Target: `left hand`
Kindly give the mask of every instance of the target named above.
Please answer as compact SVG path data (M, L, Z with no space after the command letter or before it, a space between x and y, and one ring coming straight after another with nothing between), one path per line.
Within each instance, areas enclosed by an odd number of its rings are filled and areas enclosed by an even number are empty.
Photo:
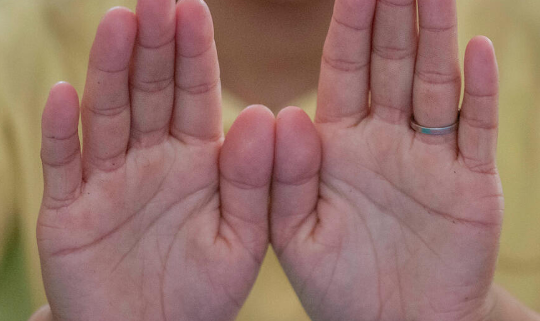
M318 110L314 127L303 112L294 108L285 109L278 115L271 220L271 240L286 272L312 320L479 320L486 317L493 304L489 295L496 261L503 209L502 190L495 163L497 133L498 75L492 43L485 38L475 38L469 44L465 58L465 94L458 131L440 137L414 132L409 125L412 113L418 123L428 127L440 127L454 123L458 115L461 79L458 58L456 0L418 0L420 30L417 35L416 2L408 0L336 0L333 18L324 49L319 87Z

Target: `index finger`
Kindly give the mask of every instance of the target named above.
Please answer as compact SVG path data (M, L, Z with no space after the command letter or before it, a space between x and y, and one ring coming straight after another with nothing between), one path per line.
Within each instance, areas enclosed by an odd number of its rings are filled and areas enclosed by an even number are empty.
M332 19L324 47L319 82L316 121L321 123L328 122L336 122L347 118L347 123L357 123L366 116L369 110L368 106L369 86L369 71L371 52L372 23L375 10L376 0L336 0Z

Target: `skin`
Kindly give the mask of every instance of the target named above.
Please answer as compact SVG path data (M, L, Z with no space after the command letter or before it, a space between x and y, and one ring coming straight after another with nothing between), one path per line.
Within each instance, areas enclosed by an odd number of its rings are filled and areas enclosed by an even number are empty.
M503 195L495 162L497 131L498 78L496 60L491 42L483 37L476 37L469 43L465 57L465 92L458 132L441 136L431 136L414 132L409 125L411 115L425 127L441 127L454 123L457 116L461 82L458 57L455 1L418 0L419 33L416 29L416 3L406 0L381 1L367 0L337 0L322 59L317 114L314 126L300 109L286 108L277 118L276 155L272 196L271 239L282 265L312 320L486 320L495 306L490 292L497 253L503 210Z
M209 10L202 1L186 0L176 5L173 0L140 0L136 15L123 7L110 10L100 24L91 53L86 86L81 108L84 146L81 154L77 133L79 105L76 93L70 85L61 82L53 88L43 114L43 137L42 154L45 182L45 191L37 229L44 281L54 320L230 320L234 318L253 284L268 244L268 204L274 146L274 115L264 107L254 106L242 112L224 141L221 125L219 71Z
M38 239L43 272L50 308L39 311L34 320L233 320L253 284L269 240L274 247L287 274L312 320L507 320L517 316L530 321L536 317L492 285L503 207L502 191L495 163L497 128L498 79L494 50L490 41L480 36L470 41L465 58L465 92L458 132L436 137L416 133L408 127L411 115L423 126L443 126L456 122L461 80L457 52L455 0L418 0L419 34L416 29L416 3L405 0L337 0L322 59L315 125L299 107L284 108L276 118L262 106L249 107L241 114L224 140L220 123L219 72L209 9L197 0L139 0L136 15L120 7L109 12L100 25L91 54L87 83L81 106L84 147L81 154L78 136L79 101L73 87L62 82L53 88L43 115L43 158L45 190L38 226Z
M461 82L458 59L455 1L418 0L419 34L416 30L416 3L409 1L338 0L323 53L316 124L312 125L301 111L290 107L278 115L275 168L272 201L272 242L289 277L308 313L315 320L477 320L486 319L494 305L489 296L497 253L503 208L502 190L495 163L498 84L496 60L491 42L483 37L474 38L469 44L465 58L465 95L457 132L437 137L416 133L408 126L411 115L423 126L440 127L456 122Z

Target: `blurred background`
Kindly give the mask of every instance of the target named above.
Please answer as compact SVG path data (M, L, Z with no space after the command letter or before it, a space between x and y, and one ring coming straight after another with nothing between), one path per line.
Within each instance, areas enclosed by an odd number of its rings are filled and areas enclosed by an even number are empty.
M35 223L41 199L42 182L39 155L41 113L50 87L59 80L69 81L82 94L89 51L96 27L103 13L110 7L121 5L134 9L136 0L0 0L0 320L13 321L26 320L37 307L47 303L42 286L35 237ZM493 40L498 56L501 79L501 100L498 163L505 193L506 207L500 254L495 280L532 309L540 310L540 0L458 0L460 43L462 58L467 41L476 34L484 34ZM238 320L278 320L289 321L308 320L274 256L269 256L262 268L259 278L246 304L238 316ZM228 95L228 105L235 104L238 111L249 103ZM313 104L314 99L296 102L300 107L311 108L302 104ZM219 52L220 47L219 32L216 33ZM235 118L226 114L225 119ZM227 90L227 81L222 85Z

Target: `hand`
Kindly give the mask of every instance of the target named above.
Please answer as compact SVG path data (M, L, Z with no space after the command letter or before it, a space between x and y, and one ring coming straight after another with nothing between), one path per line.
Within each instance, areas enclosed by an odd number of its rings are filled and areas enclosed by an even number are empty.
M268 244L267 221L269 188L274 150L274 118L271 112L259 106L250 108L240 115L224 142L221 124L219 71L210 12L201 0L185 0L176 5L174 0L139 0L136 16L123 7L111 10L101 22L92 48L84 97L82 103L83 151L81 156L77 132L79 109L77 94L71 86L61 82L53 88L43 115L43 135L42 156L45 180L45 191L37 229L44 281L54 320L232 320L245 299L255 279Z
M497 128L498 79L496 62L491 42L483 37L474 38L469 44L465 58L465 93L458 132L441 136L432 136L415 132L408 126L412 113L418 123L427 127L439 127L453 124L457 118L461 83L457 44L456 5L454 0L418 0L419 30L417 35L416 2L408 0L337 0L323 55L315 128L303 112L295 108L287 108L278 115L276 134L276 157L272 192L271 239L282 264L309 315L315 320L479 320L486 317L493 304L490 291L498 247L503 208L502 190L495 163Z

